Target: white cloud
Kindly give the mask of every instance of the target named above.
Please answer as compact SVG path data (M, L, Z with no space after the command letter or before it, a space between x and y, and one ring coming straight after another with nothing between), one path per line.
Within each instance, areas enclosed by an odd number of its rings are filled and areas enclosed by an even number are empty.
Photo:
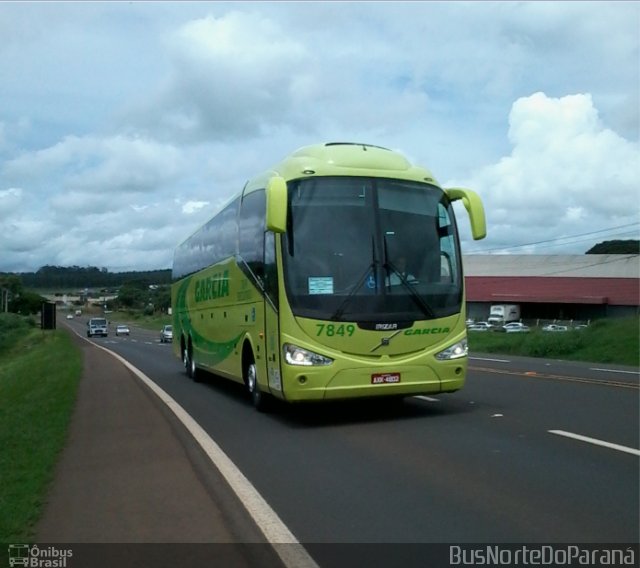
M23 192L21 188L10 188L6 190L0 190L0 219L18 210L23 200Z
M25 153L14 159L6 161L3 174L8 178L39 180L46 178L58 180L58 188L89 192L149 191L157 188L159 183L170 181L177 173L180 167L180 152L171 146L151 140L120 136L106 138L70 136L51 147L31 153Z
M55 234L55 230L45 222L47 220L20 216L15 216L14 218L0 221L0 231L3 241L2 253L28 252L41 245Z
M578 221L584 219L586 213L585 209L581 206L572 206L566 208L563 219L569 222Z
M438 180L462 179L484 197L489 220L489 238L478 243L465 242L465 251L510 245L623 224L637 214L640 72L638 68L640 4L631 2L411 2L107 3L11 3L0 5L0 73L3 89L0 129L0 270L33 270L44 264L70 264L146 269L170 265L172 249L253 176L304 144L325 141L361 141L398 149L433 171Z
M182 205L181 209L184 214L190 215L194 213L199 211L205 207L209 205L209 202L203 201L188 201Z
M259 75L269 75L272 69L280 69L289 62L294 61L305 52L304 48L292 40L290 35L284 34L284 30L276 24L274 20L256 13L245 13L234 11L218 18L211 16L191 21L182 26L175 34L176 51L184 54L187 61L200 61L237 72L244 69L250 69Z
M488 222L488 240L473 247L482 250L488 247L506 246L542 240L539 236L550 234L567 235L580 233L579 228L586 226L596 230L638 220L639 195L637 181L640 174L640 146L619 136L601 123L590 95L584 94L553 98L539 92L514 102L509 119L509 138L513 145L511 154L480 170L464 183L476 189L484 198Z
M171 72L161 89L152 95L150 108L148 97L132 106L127 118L135 127L164 139L200 142L208 138L235 139L242 135L258 135L265 125L285 119L291 102L289 92L302 63L306 58L306 47L292 40L290 35L272 20L257 13L232 11L219 17L211 15L187 22L168 37L167 44L172 64Z

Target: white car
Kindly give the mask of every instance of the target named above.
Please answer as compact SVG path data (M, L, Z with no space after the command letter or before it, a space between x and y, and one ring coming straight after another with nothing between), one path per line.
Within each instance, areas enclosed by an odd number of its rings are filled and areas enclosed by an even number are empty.
M530 328L524 324L520 322L511 322L501 327L505 332L529 332Z
M130 334L130 330L129 326L124 324L119 324L121 325L117 325L116 330L115 332L116 336L125 335L129 336Z
M478 322L473 324L468 327L468 330L473 331L490 331L494 329L492 325L487 322Z
M172 325L164 325L160 333L160 339L161 343L170 342L172 342L173 338Z
M568 327L567 326L552 324L550 324L545 326L541 329L544 331L557 332L564 332L568 331Z

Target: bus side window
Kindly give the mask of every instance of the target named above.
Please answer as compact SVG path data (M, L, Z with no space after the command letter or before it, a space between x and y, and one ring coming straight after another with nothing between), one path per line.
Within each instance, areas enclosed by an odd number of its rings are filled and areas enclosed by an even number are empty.
M239 253L243 260L260 281L264 280L264 269L263 265L264 259L264 242L266 207L265 194L264 190L259 190L244 196L242 200L238 225L239 227Z

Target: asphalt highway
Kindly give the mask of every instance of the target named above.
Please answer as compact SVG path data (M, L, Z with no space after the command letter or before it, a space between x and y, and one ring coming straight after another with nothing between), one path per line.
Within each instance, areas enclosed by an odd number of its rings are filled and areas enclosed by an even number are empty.
M189 380L169 344L160 343L158 334L133 327L131 336L100 338L91 340L125 357L175 399L208 433L251 482L300 542L311 546L324 543L638 543L639 526L639 372L634 368L514 357L497 357L472 353L467 384L459 393L405 399L402 403L376 402L339 403L280 407L266 415L255 411L241 386L210 375L201 384ZM64 322L79 333L84 333L83 319Z

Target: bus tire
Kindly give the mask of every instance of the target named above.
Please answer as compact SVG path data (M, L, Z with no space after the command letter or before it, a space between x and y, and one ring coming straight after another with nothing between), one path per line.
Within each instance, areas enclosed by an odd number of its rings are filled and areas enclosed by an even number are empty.
M194 356L193 355L193 347L190 341L188 345L183 351L183 363L184 363L187 375L195 382L200 382L200 373L196 365Z
M189 377L190 375L190 367L189 354L186 343L185 343L183 339L181 346L182 348L182 360L185 371L185 372Z
M257 368L254 361L250 360L246 370L246 382L253 406L257 410L261 412L268 410L269 395L263 393L257 380Z

